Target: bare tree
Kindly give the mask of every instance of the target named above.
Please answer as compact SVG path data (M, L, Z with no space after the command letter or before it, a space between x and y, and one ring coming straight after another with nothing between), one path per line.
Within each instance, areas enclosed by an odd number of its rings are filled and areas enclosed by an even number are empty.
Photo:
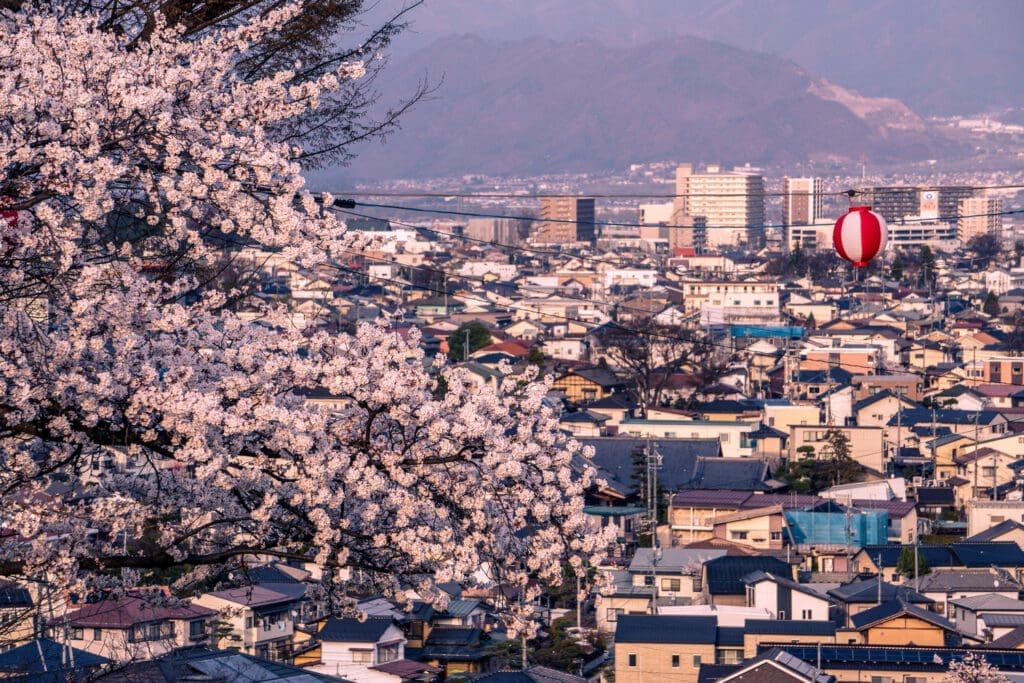
M635 319L630 322L605 326L595 333L596 340L611 365L627 373L635 389L642 413L646 418L648 408L660 405L666 392L676 374L683 373L691 375L698 386L707 386L714 383L723 373L724 365L717 356L717 347L706 333L672 325L662 325L652 317Z

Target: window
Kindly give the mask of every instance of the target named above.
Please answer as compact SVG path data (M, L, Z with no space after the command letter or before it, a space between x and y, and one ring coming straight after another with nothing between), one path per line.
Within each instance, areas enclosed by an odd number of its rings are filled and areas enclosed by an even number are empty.
M730 439L729 440L730 435L728 432L724 432L719 435L720 441L722 443L729 443Z
M608 622L616 622L619 615L624 613L624 609L620 608L612 608L608 609L606 613Z
M694 655L693 658L693 664L694 668L697 668L701 666L701 656L699 655Z
M693 592L702 592L702 575L698 574L693 577L692 584L692 588Z
M92 631L92 636L93 640L102 640L102 628L94 628Z
M245 628L252 628L253 626L253 617L254 616L250 615L245 617Z
M804 620L809 620L813 619L813 614L812 610L804 609L801 613L801 618Z
M378 663L381 664L398 660L400 652L400 643L392 643L394 644L383 645L378 648Z
M205 622L202 620L194 620L189 622L189 637L193 639L203 638L206 634Z
M777 616L778 620L780 620L785 621L787 617L787 614L785 610L779 610Z
M644 575L644 581L643 586L655 586L655 580L654 576L650 575Z
M75 640L84 640L84 633L82 628L70 628L68 631L70 639Z
M774 541L775 540L781 540L782 538L782 532L780 531L773 531L771 532L770 533L770 539Z
M637 664L637 655L633 653L628 653L628 666L636 668Z
M680 655L674 653L671 658L671 666L674 668L680 668Z
M373 664L372 660L373 650L356 650L351 650L353 663L364 664Z
M661 590L668 591L677 592L681 590L681 580L673 578L671 579L662 579L661 584Z
M748 531L730 531L730 536L731 540L746 540L748 536Z

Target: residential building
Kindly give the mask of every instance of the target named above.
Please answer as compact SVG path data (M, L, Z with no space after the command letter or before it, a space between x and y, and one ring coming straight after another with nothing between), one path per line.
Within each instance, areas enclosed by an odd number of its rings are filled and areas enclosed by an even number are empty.
M595 235L595 200L590 198L566 196L560 197L547 196L541 199L540 220L535 224L531 239L535 244L548 244L563 245L581 242L593 242Z
M821 178L811 177L801 177L791 178L787 176L783 178L782 217L782 223L786 226L813 226L823 217L823 182Z
M131 595L118 599L108 599L86 604L65 614L51 622L50 629L54 639L75 648L92 653L119 663L123 663L158 657L178 648L210 644L213 623L217 615L216 611L198 604L179 606L161 606L165 594Z
M960 199L957 209L958 234L961 241L965 243L976 237L984 235L1001 238L1002 228L1002 219L1003 201L1000 197L982 196Z
M737 167L729 171L723 170L719 165L709 164L703 173L695 173L692 164L682 164L677 167L676 180L676 195L682 195L677 213L703 217L707 225L707 248L715 249L723 246L745 244L756 247L764 245L764 235L762 227L765 223L764 178L757 169L749 167Z
M258 585L254 585L206 593L195 599L193 603L218 611L223 626L213 635L214 645L223 648L235 648L242 652L264 659L283 661L291 657L294 637L294 620L292 614L298 603L296 596L276 591Z

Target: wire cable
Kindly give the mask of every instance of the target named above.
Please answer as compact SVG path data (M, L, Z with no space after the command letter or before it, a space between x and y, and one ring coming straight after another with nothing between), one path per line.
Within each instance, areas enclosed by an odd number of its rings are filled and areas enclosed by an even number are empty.
M704 193L700 192L678 193L637 192L627 193L542 193L435 191L378 191L362 190L330 191L331 195L349 197L391 197L398 198L511 199L578 198L611 199L646 199L753 197L779 197L808 195L837 197L870 196L879 196L893 194L902 194L909 191L940 191L950 189L978 191L985 190L1024 189L1024 184L1001 184L972 186L946 185L924 186L880 186L876 189L866 186L844 190L836 190L811 193L800 191L770 191L747 193Z
M519 220L535 222L577 224L579 220L550 218L540 218L533 216L511 215L444 209L434 209L388 204L382 204L348 200L346 204L338 208L350 208L349 203L359 207L398 211L466 217ZM629 222L607 221L593 221L595 227L661 228L695 230L741 230L752 231L796 227L783 224L752 224L732 226L716 225L699 226L675 224L645 224ZM1024 208L1005 211L953 216L939 216L932 218L915 218L889 222L890 227L902 225L958 220L973 218L985 218L1011 215L1024 214Z

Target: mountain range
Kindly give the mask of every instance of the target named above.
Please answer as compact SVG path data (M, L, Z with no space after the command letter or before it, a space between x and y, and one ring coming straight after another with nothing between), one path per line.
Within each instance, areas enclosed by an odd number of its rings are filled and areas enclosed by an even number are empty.
M474 35L447 36L391 62L380 77L378 88L391 99L413 91L417 82L425 78L437 87L431 96L405 115L401 128L385 142L364 145L350 169L317 173L318 179L418 178L475 173L517 174L620 169L631 163L669 159L736 163L855 162L863 157L880 162L934 158L957 151L953 143L929 130L922 118L898 99L866 96L808 71L791 60L691 36L669 36L639 44L611 44L588 38L557 41L542 37L500 42Z

